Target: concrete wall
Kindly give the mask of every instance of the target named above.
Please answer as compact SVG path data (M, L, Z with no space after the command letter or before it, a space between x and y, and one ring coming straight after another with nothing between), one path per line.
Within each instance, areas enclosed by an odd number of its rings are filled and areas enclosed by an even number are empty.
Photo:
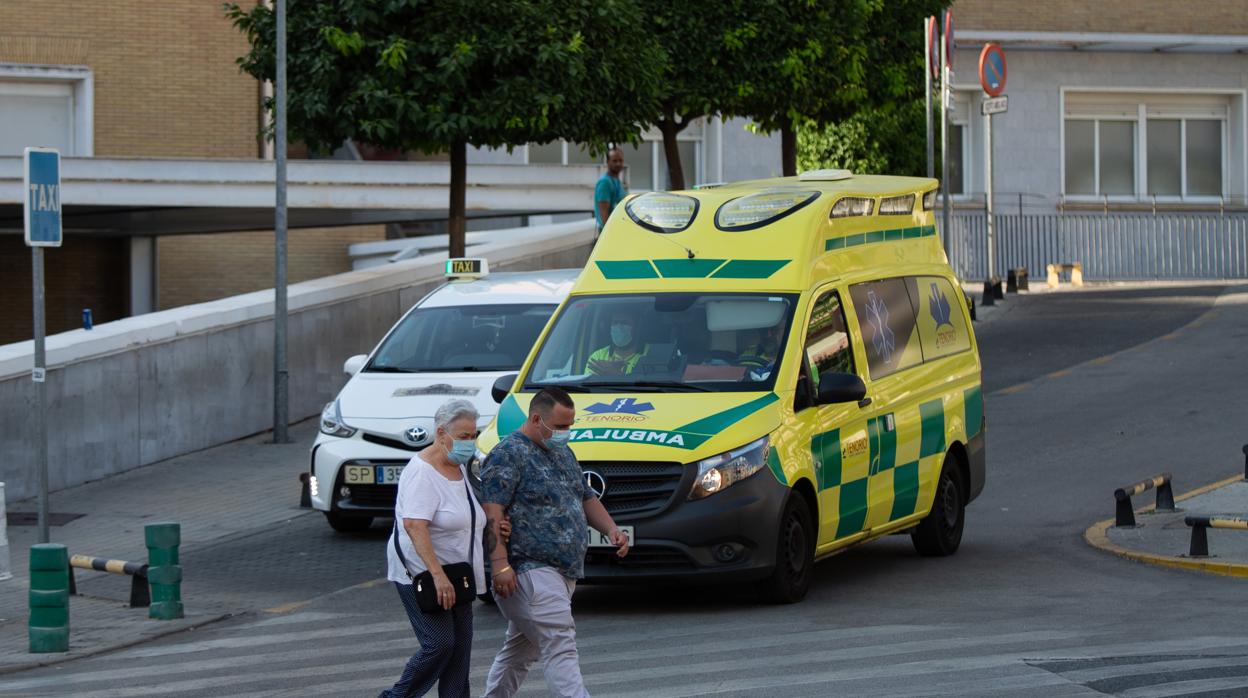
M725 121L722 126L723 181L727 182L780 176L782 172L781 151L779 134L765 135L753 133L747 129L749 119L736 118Z
M1248 178L1246 174L1244 90L1248 89L1248 55L1211 55L1166 53L1008 50L1008 82L1009 112L994 117L994 185L997 192L1028 192L1045 196L1044 207L1053 212L1061 191L1063 89L1127 90L1149 93L1221 94L1232 89L1238 94L1229 95L1231 107L1227 129L1229 137L1228 175L1227 180L1229 198L1242 201L1248 194ZM969 99L967 136L971 145L967 160L967 192L984 192L983 118L978 114L982 91L977 82L978 50L956 50L954 84ZM1017 209L1017 195L1004 195L996 204L1011 213Z
M272 290L110 322L88 332L78 330L48 337L49 483L56 490L268 430L272 413ZM445 256L423 258L306 282L290 286L289 354L291 419L297 421L316 414L347 380L340 367L347 356L368 351L407 308L441 283ZM30 341L0 347L0 452L0 481L6 482L8 499L15 501L36 495L34 389L28 373L32 364ZM533 232L519 231L507 241L482 246L472 251L489 259L495 271L583 266L592 245L593 221L580 221Z

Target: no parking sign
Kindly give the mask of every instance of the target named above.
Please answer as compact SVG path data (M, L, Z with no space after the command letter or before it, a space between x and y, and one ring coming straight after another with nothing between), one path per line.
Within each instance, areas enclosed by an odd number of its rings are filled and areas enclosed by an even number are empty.
M1003 50L999 45L990 43L984 46L981 52L979 60L979 75L981 86L990 97L997 97L1001 95L1005 88L1007 73L1005 54Z

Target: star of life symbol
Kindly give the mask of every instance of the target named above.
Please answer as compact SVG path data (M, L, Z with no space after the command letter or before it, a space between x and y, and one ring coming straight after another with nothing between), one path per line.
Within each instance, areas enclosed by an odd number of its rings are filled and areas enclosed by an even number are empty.
M637 403L636 398L619 398L609 403L598 403L590 405L584 409L586 412L592 414L605 414L609 413L632 414L640 414L654 409L652 403Z
M951 310L949 302L947 298L939 289L936 283L930 284L929 309L933 319L937 327L948 325L952 327L951 316Z
M889 313L886 304L878 297L874 291L869 291L867 308L868 320L872 332L871 341L876 354L883 359L885 363L891 363L893 353L895 349L895 336L888 325Z

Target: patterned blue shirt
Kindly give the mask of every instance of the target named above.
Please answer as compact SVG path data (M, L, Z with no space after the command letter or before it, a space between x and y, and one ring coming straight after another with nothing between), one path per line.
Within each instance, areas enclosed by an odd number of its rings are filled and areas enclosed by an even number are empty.
M502 505L510 517L512 530L508 546L509 563L517 573L545 566L558 570L567 578L576 579L583 576L584 560L588 544L588 527L582 502L595 496L586 485L580 466L568 446L558 446L549 451L532 441L520 431L515 431L500 442L489 454L482 466L482 502Z

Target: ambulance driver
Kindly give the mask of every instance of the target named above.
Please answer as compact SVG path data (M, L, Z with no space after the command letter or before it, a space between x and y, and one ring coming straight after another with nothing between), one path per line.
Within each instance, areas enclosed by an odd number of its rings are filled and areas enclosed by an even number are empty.
M610 343L592 353L587 362L585 373L591 375L620 375L632 373L637 364L644 354L644 349L639 347L638 338L638 314L633 310L620 308L612 311L610 329Z

